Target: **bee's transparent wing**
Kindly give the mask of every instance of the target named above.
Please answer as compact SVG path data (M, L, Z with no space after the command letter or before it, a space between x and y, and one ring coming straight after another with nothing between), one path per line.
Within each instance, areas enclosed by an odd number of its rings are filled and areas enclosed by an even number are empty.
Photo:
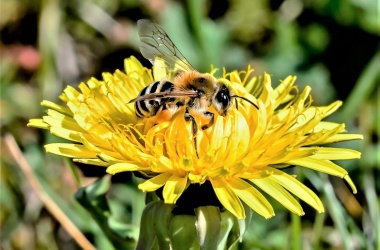
M164 60L168 69L174 72L178 70L185 71L194 71L194 69L178 49L163 29L159 25L154 23L146 19L142 19L137 22L138 32L141 41L140 46L140 50L143 56L147 59L154 65L158 57Z
M198 93L194 91L171 91L169 92L161 92L151 93L140 96L137 97L129 101L128 103L151 100L156 99L168 98L185 97L197 97L198 95Z

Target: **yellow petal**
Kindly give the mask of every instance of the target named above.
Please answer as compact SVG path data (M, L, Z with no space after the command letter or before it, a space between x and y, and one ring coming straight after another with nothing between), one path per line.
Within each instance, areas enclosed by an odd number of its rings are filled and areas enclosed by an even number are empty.
M110 151L111 155L106 154L108 153L99 153L97 154L97 158L98 158L103 161L106 162L110 163L111 164L117 163L121 163L125 162L125 160L119 159L112 156L110 156L115 153L111 152Z
M187 175L183 177L176 175L172 175L166 183L163 190L163 196L165 203L174 204L178 199L181 195L187 186L187 179L188 181Z
M83 101L83 95L74 88L71 86L67 86L64 90L64 92L66 96L69 100L72 100ZM81 84L83 84L82 82Z
M253 77L248 81L243 81L246 82L245 87L246 91L254 96L258 96L257 93L259 93L262 86L259 84L261 81L261 77Z
M234 71L229 74L230 82L234 83L238 83L240 86L241 80L240 76L237 71Z
M144 69L142 65L135 57L131 56L130 58L126 58L124 61L124 66L125 70L129 77L131 77L138 80L141 76L141 74L144 70ZM149 82L149 81L150 80L146 81Z
M262 83L264 88L259 98L267 107L269 106L271 102L273 102L274 99L272 99L273 91L273 89L271 85L271 78L269 74L265 73L264 76L263 83ZM260 109L262 109L261 107Z
M338 108L342 106L342 101L336 101L326 107L322 107L324 108L324 112L325 116L323 117L326 117L330 115L335 112Z
M359 134L336 134L324 140L323 143L326 144L337 142L351 140L361 140L363 139L363 135Z
M276 107L281 104L285 101L287 101L286 97L287 97L293 85L296 80L296 77L294 76L289 76L279 84L278 87L276 87L273 94L273 98L276 100L277 104L277 106Z
M314 133L318 132L322 130L332 130L336 128L342 124L331 122L322 121L318 123L312 130L313 134ZM343 133L346 130L342 130Z
M135 164L127 163L118 163L111 165L106 169L107 173L114 174L121 172L130 171L135 171L139 170L139 166Z
M163 186L172 175L171 173L167 172L165 173L159 174L159 175L152 178L148 180L143 183L138 185L138 188L145 192L149 192L154 191L158 189Z
M42 120L44 119L30 119L28 124L26 125L29 127L34 127L44 129L49 129L50 126L46 123Z
M314 107L309 107L311 108L307 108L303 113L302 111L302 115L297 116L297 120L296 122L289 131L295 133L298 131L303 131L301 132L305 133L311 130L319 123L323 116L322 112L319 111L318 108Z
M300 141L298 145L306 146L307 145L313 145L326 144L326 141L333 136L343 131L344 131L345 127L344 124L340 124L334 128L330 130L322 130L318 132L313 133L306 135L305 135L304 139ZM313 129L314 128L309 126L309 129Z
M347 175L343 177L350 186L352 189L354 194L358 193L357 192L356 186L355 185L349 176L350 175Z
M222 205L235 216L239 219L244 219L245 215L244 208L239 198L229 186L227 182L223 179L222 178L218 179L214 179L210 178L210 181L217 196Z
M74 131L62 128L58 128L52 127L50 130L51 133L55 135L64 139L76 142L81 142L81 137L79 132Z
M278 183L292 193L310 205L320 213L325 211L322 203L318 196L303 184L293 177L287 174L286 173L273 168L267 167L268 171L273 171L273 174L267 177L268 178Z
M361 153L355 150L343 148L333 148L319 147L315 147L316 151L316 152L311 158L321 159L326 160L339 160L356 159L360 158L361 154ZM315 148L313 147L312 147L310 148Z
M227 184L228 185L230 186L234 193L238 195L240 199L241 199L250 207L256 212L266 218L269 218L275 215L272 207L265 197L256 189L243 180L242 180L238 178L229 178Z
M304 212L301 206L295 198L285 189L275 181L269 178L261 178L259 179L250 179L250 181L256 185L261 189L271 196L275 199L285 207L292 212L298 215L304 215Z
M283 149L281 153L280 151L277 156L273 157L271 157L271 165L279 163L280 164L284 162L286 162L293 159L297 159L306 157L314 155L317 151L315 148L307 147L308 148L304 148L294 149L293 151L286 148Z
M311 91L311 87L310 86L306 86L302 92L303 93L299 94L297 100L295 104L294 104L298 110L302 110L306 105L305 104L305 100L306 102L308 98ZM303 113L305 116L309 116L307 114Z
M43 100L40 105L54 110L60 113L70 116L74 115L73 114L70 109L67 109L69 108L57 104L47 100Z
M210 146L208 150L208 152L212 153L213 154L221 147L223 140L223 133L224 131L223 126L224 128L223 120L224 122L223 118L224 117L218 116L213 126L214 129L213 130L212 136L210 140Z
M85 132L85 130L83 130L73 118L66 116L57 117L48 116L44 116L43 119L43 121L53 127L59 127L74 131L83 132Z
M100 166L109 166L109 163L103 161L99 159L73 159L74 162L78 162L84 164Z
M158 60L155 60L153 68L153 73L154 79L158 81L167 77L166 66L165 62L159 58L156 59Z
M225 157L224 165L228 167L237 163L242 156L246 155L247 151L250 146L249 141L250 143L250 136L248 124L244 118L238 111L234 110L235 114L234 118L231 124L232 125L231 129L232 133L229 137L228 144L226 151L229 153Z
M343 178L344 176L348 174L346 170L334 163L328 160L323 160L317 159L310 157L306 157L304 158L291 160L286 162L287 163L291 165L295 165L304 167L312 169L321 172L336 176Z
M77 144L61 143L53 143L45 145L45 148L46 152L73 158L96 158L97 155L93 152L87 149L85 146Z

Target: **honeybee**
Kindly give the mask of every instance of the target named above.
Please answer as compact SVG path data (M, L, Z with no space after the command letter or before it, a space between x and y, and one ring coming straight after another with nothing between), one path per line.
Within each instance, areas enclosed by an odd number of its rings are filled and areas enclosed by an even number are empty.
M141 118L147 118L157 116L163 120L167 120L171 118L181 106L186 107L184 120L192 122L193 134L196 134L198 127L192 114L202 115L208 119L208 123L203 125L200 129L205 130L214 124L214 113L208 111L209 107L213 106L220 116L225 116L232 107L234 98L240 98L250 103L258 109L257 105L245 98L237 95L226 84L209 74L200 73L194 69L178 49L163 29L158 25L146 19L142 19L137 22L138 32L141 41L140 46L141 54L154 65L158 58L164 60L166 68L174 73L174 77L170 80L165 78L150 84L143 89L136 98L133 99L128 103L135 102L136 117Z

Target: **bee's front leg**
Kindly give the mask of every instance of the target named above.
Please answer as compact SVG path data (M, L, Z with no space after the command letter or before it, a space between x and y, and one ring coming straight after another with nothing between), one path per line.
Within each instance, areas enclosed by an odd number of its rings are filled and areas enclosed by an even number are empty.
M203 113L203 115L207 117L211 117L210 120L211 121L207 124L202 126L202 130L205 130L210 127L214 124L214 114L211 112L206 111L206 112Z
M196 154L199 159L198 153L196 147L197 149L197 145L196 136L198 128L197 129L197 124L194 118L189 112L188 108L186 108L185 114L184 118L185 116L185 121L191 121L192 123L192 129L194 144L196 150Z

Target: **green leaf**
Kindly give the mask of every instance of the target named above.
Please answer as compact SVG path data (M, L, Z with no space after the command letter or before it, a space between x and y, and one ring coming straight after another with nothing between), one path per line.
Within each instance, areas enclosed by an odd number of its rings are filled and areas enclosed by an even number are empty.
M87 187L83 187L78 190L75 195L76 200L87 210L98 224L106 236L113 245L115 249L133 249L135 245L135 240L127 236L131 235L130 229L127 225L123 230L119 223L117 226L114 222L110 222L110 217L111 213L109 207L106 197L108 191L110 186L110 176L105 176Z
M108 224L111 230L116 234L122 238L131 238L131 236L135 236L132 238L136 238L137 240L139 228L136 226L131 224L127 224L119 221L118 219L112 217L108 219Z

